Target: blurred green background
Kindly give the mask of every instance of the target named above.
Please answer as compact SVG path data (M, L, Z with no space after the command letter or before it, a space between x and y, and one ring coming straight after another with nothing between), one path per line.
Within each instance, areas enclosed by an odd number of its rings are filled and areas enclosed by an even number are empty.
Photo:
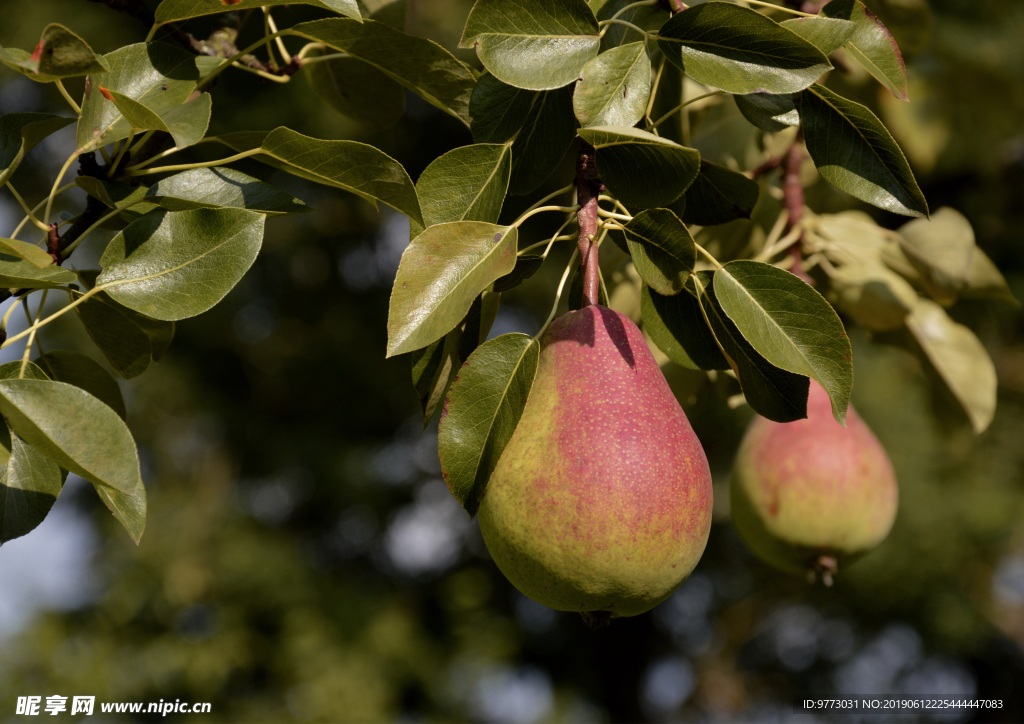
M491 563L477 529L440 481L434 426L423 433L406 357L384 360L388 295L409 231L405 218L246 160L237 167L287 189L319 210L314 214L270 220L262 255L240 285L211 312L179 324L176 341L161 363L124 388L149 494L149 523L137 548L85 484L72 478L47 521L31 535L0 547L0 720L12 720L17 695L95 695L98 701L209 701L209 721L473 722L796 721L1024 721L1024 314L997 302L960 301L950 314L976 331L996 361L1000 404L991 428L977 438L948 393L932 385L917 359L851 328L855 349L855 405L890 452L900 481L901 505L894 532L880 548L823 590L771 570L747 553L728 521L727 488L730 463L751 411L730 409L714 388L667 370L709 455L716 483L716 516L708 548L695 573L671 599L648 614L593 632L575 615L549 610L519 595ZM933 209L949 204L971 219L980 246L1004 271L1018 299L1024 298L1024 4L995 0L878 0L869 3L891 26L908 58L911 104L900 104L867 78L834 72L830 85L875 108L904 147ZM385 130L355 126L315 97L301 73L287 86L229 71L214 89L214 132L287 126L310 136L370 142L404 163L414 179L435 156L472 140L461 124L410 95L403 120ZM128 15L87 0L4 1L0 10L0 44L32 48L47 22L64 22L103 53L143 38L147 27ZM1004 708L868 713L803 712L803 698L1001 699ZM493 333L537 331L550 302L557 262L505 298ZM468 0L409 0L407 29L455 49L470 4ZM14 178L22 194L41 199L73 145L72 129L41 143ZM0 112L68 110L55 90L4 71L0 76ZM102 357L70 322L41 335L46 349L71 346ZM860 207L819 183L809 189L808 203L820 212ZM742 139L727 106L718 145L702 149L721 160ZM280 27L325 13L295 5L274 11ZM6 234L22 216L11 196L0 196L0 228ZM94 266L96 248L76 251L74 266ZM199 38L214 24L205 18L184 27ZM505 211L512 216L528 202L511 198ZM887 227L902 221L873 211Z

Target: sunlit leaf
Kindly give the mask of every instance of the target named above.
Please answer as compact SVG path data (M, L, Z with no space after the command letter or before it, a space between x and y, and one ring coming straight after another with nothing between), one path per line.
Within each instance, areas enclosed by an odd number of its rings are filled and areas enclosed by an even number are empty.
M82 389L66 383L24 379L0 380L0 409L13 431L41 453L60 466L93 482L129 494L134 491L140 477L138 458L135 443L126 425L114 410Z
M0 62L37 82L51 82L65 78L103 72L109 69L106 62L101 56L97 56L83 39L62 25L54 23L45 27L34 53L18 49L0 47Z
M830 275L830 282L840 308L861 326L874 331L889 331L904 327L906 316L914 309L919 295L908 282L879 262L863 262L843 265Z
M453 329L463 319L478 295L498 278L511 272L515 265L517 242L517 228L472 221L461 221L431 226L415 238L403 254L392 293L388 323L388 357L422 348L439 339Z
M747 401L755 412L775 422L790 422L807 417L806 407L809 385L809 378L779 368L769 362L752 346L724 311L716 298L713 272L699 272L694 275L695 287L702 314L706 319L730 366L735 374Z
M181 212L156 212L133 222L111 241L100 260L104 271L96 280L112 298L130 308L157 319L172 321L194 316L211 308L231 290L252 264L261 246L265 215L237 209L201 209Z
M95 488L100 498L113 515L122 525L133 541L138 545L145 528L147 508L147 494L140 476L135 487L128 495L110 487L97 485Z
M831 306L814 288L792 274L772 265L748 260L732 261L714 274L714 289L718 302L743 336L768 362L784 370L815 379L830 395L835 419L844 425L853 382L852 353L850 342L842 323Z
M959 212L949 207L942 207L933 214L930 220L916 219L902 226L899 230L900 246L920 274L921 280L930 296L940 303L948 306L954 302L969 282L976 247L975 234L970 222Z
M115 411L122 420L126 420L126 410L124 400L118 383L99 363L82 353L70 350L53 350L37 358L34 363L51 379L76 386L88 392Z
M899 48L893 36L880 20L858 0L832 0L822 10L822 15L832 18L839 18L853 22L857 29L846 44L847 51L859 62L880 82L898 98L908 101L905 63Z
M928 216L928 205L901 150L878 118L867 108L842 97L820 85L815 85L795 96L803 127L807 148L822 178L837 188L861 200L891 212L908 216Z
M650 93L651 73L651 64L643 42L637 42L615 48L601 54L586 64L582 70L573 94L573 106L575 114L582 126L633 126L643 117Z
M745 95L734 95L733 97L738 108L745 118L753 125L763 130L771 132L779 132L785 130L789 127L796 127L800 125L800 118L790 94L780 95L761 93Z
M17 288L43 288L57 286L76 282L77 278L73 272L55 265L40 268L35 263L0 253L0 288L8 289Z
M857 29L857 24L840 18L820 17L799 17L784 21L780 25L785 28L792 31L819 49L826 56L834 52L844 45L854 34Z
M295 175L322 184L342 189L358 195L375 206L380 201L407 215L414 221L423 223L414 185L402 165L373 146L352 141L331 141L311 138L281 126L270 133L252 132L241 132L217 136L219 141L238 151L261 149L257 159Z
M819 49L793 32L754 10L723 2L708 2L693 6L673 16L659 31L658 44L666 58L697 82L733 93L746 94L761 92L774 93L792 93L808 87L833 66Z
M27 261L41 269L48 267L54 264L53 257L45 250L38 246L25 242L19 240L0 238L0 255L9 257L13 257Z
M426 226L463 220L496 223L504 201L512 168L512 157L510 144L475 144L454 149L434 160L422 173L415 186ZM415 237L423 228L413 222L410 234Z
M513 434L525 407L539 362L539 342L525 334L506 334L484 343L467 360L453 383L444 407L438 431L438 447L444 479L452 493L471 515L475 514L484 494L487 482L502 452Z
M117 93L140 104L154 114L163 116L186 103L195 89L199 76L195 55L175 46L164 43L135 43L118 49L103 57L110 67L110 72L92 74L87 81L76 133L77 151L84 153L129 136L133 126L113 101L107 99L101 88L112 94Z
M158 111L149 107L144 103L119 92L107 89L113 103L134 130L155 130L170 133L177 148L183 148L195 144L204 137L210 121L212 105L212 97L207 93L203 93L193 100Z
M469 15L459 48L475 48L483 66L497 78L513 86L535 90L548 90L562 87L576 80L585 64L597 55L601 40L596 19L584 0L477 0Z

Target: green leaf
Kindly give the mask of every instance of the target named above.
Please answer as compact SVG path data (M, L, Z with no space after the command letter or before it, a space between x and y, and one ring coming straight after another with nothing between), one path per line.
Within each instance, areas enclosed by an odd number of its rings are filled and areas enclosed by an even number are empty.
M125 529L133 541L138 545L145 528L147 507L147 500L146 491L140 476L131 494L125 494L108 486L96 485L95 488L101 500Z
M908 101L906 71L902 55L893 36L880 20L858 0L833 0L822 9L822 15L832 18L838 18L853 22L857 28L845 47L855 59L898 98Z
M515 265L518 231L515 227L504 227L482 222L462 221L431 226L415 238L403 253L391 297L388 324L388 357L419 349L439 339L453 329L466 315L477 296L498 278L511 272Z
M1017 307L1021 306L1020 302L1016 299L999 269L992 261L980 248L976 248L973 258L967 286L960 295L965 298L977 298L1003 301Z
M416 185L425 226L458 221L478 221L497 223L508 187L512 165L510 144L475 144L454 149L434 160L423 172ZM424 228L414 223L411 227L411 236L415 237Z
M59 466L40 454L16 435L10 435L11 448L9 457L0 469L0 544L25 535L38 526L49 512L61 491L63 482ZM0 421L0 425L6 430L6 424Z
M977 435L986 430L994 417L997 395L997 379L994 366L984 346L969 328L953 321L939 305L927 299L919 298L917 305L907 319L907 325L926 356L966 413Z
M126 420L126 409L120 387L114 378L98 363L91 358L78 352L69 350L54 350L38 357L34 362L50 379L79 387L95 397L115 411L122 420Z
M862 327L874 331L890 331L903 327L908 313L913 310L917 302L918 294L910 284L879 261L864 261L843 265L830 275L830 283L840 308Z
M405 92L402 86L377 68L357 58L344 57L309 64L306 73L311 87L318 97L340 113L358 122L374 128L387 128L395 124L405 112ZM313 50L307 57L314 58L332 51Z
M506 84L489 74L484 74L480 79L473 94L470 109L472 117L471 129L475 143L505 143L513 140L512 169L509 192L519 195L529 193L541 185L558 165L576 135L576 126L572 110L572 87L540 92L524 90Z
M151 187L138 186L81 176L76 179L76 184L89 194L112 208L123 208L131 206L131 214L143 215L159 207L172 211L202 209L242 208L272 216L307 213L313 210L303 202L278 188L228 167L188 169L161 180Z
M932 215L931 220L916 219L899 228L900 246L918 272L927 292L939 303L947 306L953 303L968 284L976 248L975 234L970 222L959 212L949 207L942 207Z
M7 465L12 455L12 438L10 430L0 417L0 465ZM0 365L0 379L19 379L22 373L23 363L19 360L10 362ZM24 367L24 376L29 379L38 379L45 380L49 378L34 363L28 362Z
M103 292L97 292L94 297L117 309L148 336L152 349L152 360L158 363L162 355L169 348L175 333L175 322L155 319L123 305L112 299ZM80 282L88 289L92 289L95 285L97 277L102 273L98 270L77 270Z
M484 495L487 482L518 423L526 404L539 362L539 342L525 334L506 334L489 341L480 346L466 362L453 383L444 407L438 431L438 448L443 476L451 492L471 515L475 514Z
M660 30L658 44L667 59L699 83L737 94L766 93L792 93L808 87L832 67L819 49L793 32L754 10L723 2L708 2L690 8L673 16Z
M785 28L792 31L816 47L826 56L836 51L851 39L857 29L857 24L840 18L818 17L801 17L783 21L780 25Z
M696 247L692 236L675 214L667 209L653 209L640 212L624 225L626 242L636 270L647 285L663 295L674 295L682 290L693 269L696 259Z
M19 240L0 238L0 255L13 257L27 261L31 263L38 268L43 269L54 264L54 260L47 251L33 244L25 242Z
M131 379L145 372L152 360L152 348L149 338L118 305L113 304L102 294L97 294L74 308L78 316L90 337L118 375L126 379Z
M615 48L599 55L583 67L573 95L573 106L576 117L582 126L633 126L643 117L650 94L651 74L651 63L642 41Z
M104 271L97 279L110 297L130 308L156 319L171 321L195 316L211 308L231 290L253 263L261 246L265 216L240 209L201 209L181 212L157 212L133 222L111 241L100 260Z
M137 102L154 114L164 116L185 103L195 89L199 76L195 55L181 48L164 43L136 43L120 48L104 56L110 68L109 72L92 74L86 81L81 113L76 131L76 145L79 153L86 153L118 140L126 138L131 134L132 124L114 103L106 99L101 88Z
M508 291L517 287L534 275L539 270L545 258L539 255L524 254L517 257L516 264L512 271L496 280L494 284L494 291L499 293Z
M701 309L724 355L740 384L747 401L755 412L768 419L777 422L790 422L807 417L806 406L809 387L809 379L774 366L755 350L721 307L716 297L713 272L698 272L694 277L696 290Z
M706 226L725 223L741 218L749 219L758 200L760 189L759 184L746 176L702 159L698 176L684 194L685 208L682 215L682 221L687 224Z
M21 288L44 288L73 283L78 279L74 273L55 265L40 268L32 262L0 253L0 288L8 289Z
M834 418L844 425L853 381L852 349L844 327L833 309L817 291L796 276L769 264L746 260L729 262L714 275L714 287L719 304L746 340L771 364L787 371L813 378L830 394Z
M644 283L641 292L641 311L644 329L658 348L673 362L687 368L697 370L723 370L731 368L716 341L715 337L704 318L696 294L691 277L684 292L670 296L660 295Z
M453 379L460 366L458 350L462 332L461 327L457 327L445 336L422 349L415 350L410 354L413 384L419 397L424 417L424 428L428 425L438 405L445 397Z
M748 95L733 95L735 102L742 115L753 125L763 130L771 132L779 132L791 127L798 127L800 123L800 117L791 95L776 95L764 93L757 93Z
M827 182L856 198L894 213L918 217L929 215L927 203L900 148L876 116L867 108L842 97L819 85L815 85L795 96L803 127L807 148L821 175Z
M35 113L13 113L0 116L0 187L8 182L27 153L46 137L75 122L75 118L67 118L51 114Z
M576 80L585 64L597 55L601 40L596 19L584 0L477 0L469 15L459 48L475 48L484 67L496 77L504 82L517 87L535 90L548 90L562 87Z
M0 61L29 78L38 82L52 82L64 78L104 72L109 69L103 58L96 55L85 41L61 24L50 24L45 27L40 40L32 54L20 49L5 49L0 45Z
M333 11L357 20L362 19L356 0L239 0L233 4L227 4L222 0L163 0L157 8L155 14L155 21L159 24L184 21L193 18L225 12L255 9L284 5L309 5Z
M128 428L115 411L85 391L66 383L24 379L0 380L0 409L13 431L45 456L62 467L96 484L110 487L130 495L135 489L140 476L136 447Z
M193 100L158 111L151 108L145 104L119 92L107 89L114 104L133 129L162 131L171 134L177 148L183 148L195 144L205 136L211 116L212 98L209 93L203 93Z
M472 71L442 47L432 41L402 32L374 20L367 20L362 23L342 18L331 18L296 24L286 32L317 41L371 65L436 107L469 125L469 103L475 81Z
M374 205L380 201L407 215L412 221L423 222L414 184L401 164L372 146L352 141L329 141L310 138L284 127L280 127L267 134L256 132L242 132L217 136L219 141L238 151L247 151L259 147L262 152L257 159L299 177L354 193Z
M693 149L681 146L668 139L632 128L612 126L580 129L579 136L596 148L596 163L604 184L626 207L642 209L667 206L680 197L696 178L700 163L700 154Z

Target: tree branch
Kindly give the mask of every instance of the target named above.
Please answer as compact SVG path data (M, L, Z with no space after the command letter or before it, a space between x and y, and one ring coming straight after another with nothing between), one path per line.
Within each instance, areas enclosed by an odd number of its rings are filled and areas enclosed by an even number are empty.
M784 176L783 180L784 204L788 214L786 229L787 233L798 227L802 222L804 211L804 190L801 179L800 170L804 159L803 144L803 133L802 128L798 130L796 138L783 159ZM802 268L802 250L803 232L801 231L798 239L789 249L789 253L793 259L791 272L813 286L813 281Z

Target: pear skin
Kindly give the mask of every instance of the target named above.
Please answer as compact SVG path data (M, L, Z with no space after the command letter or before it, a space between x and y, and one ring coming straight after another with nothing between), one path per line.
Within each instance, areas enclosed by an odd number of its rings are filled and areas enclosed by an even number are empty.
M590 306L555 319L542 337L537 373L524 412L489 481L479 508L480 529L493 559L505 576L525 595L553 609L582 612L596 620L641 614L667 598L688 576L703 554L710 530L712 502L711 476L704 451L648 348L640 330L625 316L602 306Z
M739 448L731 481L731 508L734 523L748 547L764 561L786 572L820 574L826 584L831 583L831 575L878 545L887 536L894 523L898 505L898 488L892 465L882 445L852 407L848 408L846 429L833 419L828 393L813 379L810 385L806 419L788 423L777 423L758 417L750 425Z

